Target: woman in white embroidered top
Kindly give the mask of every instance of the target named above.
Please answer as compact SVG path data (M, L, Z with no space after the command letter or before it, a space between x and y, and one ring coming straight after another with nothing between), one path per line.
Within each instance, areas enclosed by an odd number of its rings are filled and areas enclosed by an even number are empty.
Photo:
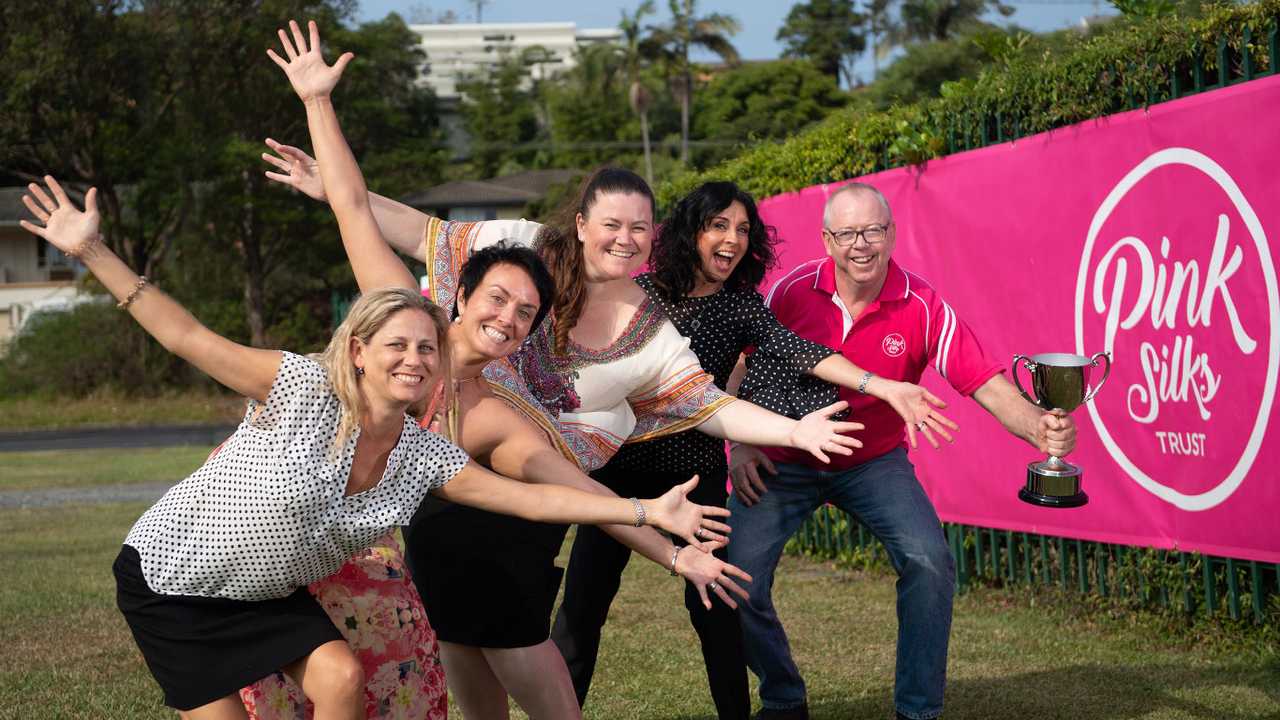
M390 289L370 292L356 302L324 352L315 358L239 345L208 330L174 301L136 275L101 242L95 188L86 193L84 212L76 209L56 180L46 176L47 190L33 183L23 201L39 222L21 225L82 262L160 344L252 401L244 421L219 452L152 506L130 531L115 564L118 604L168 704L189 718L244 718L238 688L280 668L295 678L322 717L364 717L363 676L350 649L305 586L328 575L394 525L407 523L428 491L455 502L539 521L655 525L696 543L697 535L728 531L711 518L728 512L692 505L683 498L693 482L656 500L608 498L567 487L513 482L474 464L460 448L421 427L408 412L423 412L431 388L448 370L444 312L412 290Z
M858 441L838 434L862 428L858 423L833 423L817 412L801 424L725 396L714 387L683 339L629 277L647 254L653 218L652 196L644 182L626 171L612 171L589 187L578 221L583 243L562 234L555 249L544 232L541 250L557 280L554 326L547 322L529 334L529 342L507 358L521 338L490 323L490 344L509 346L484 367L485 380L512 405L541 408L560 419L548 434L587 471L601 466L625 440L693 427L722 436L769 438L768 443L804 448L825 460L825 452L847 453ZM458 271L471 253L507 237L528 245L537 223L448 224L368 194L344 143L331 142L340 137L328 95L332 85L312 81L339 73L351 56L345 54L329 69L320 56L313 26L310 51L295 28L296 52L282 35L289 61L277 60L307 107L309 124L325 185L307 189L313 197L327 197L343 229L342 237L362 289L406 284L404 267L389 252L377 227L358 230L345 219L357 205L362 223L373 209L386 230L386 214L398 214L437 241L425 251L433 273L432 292L439 302L451 303L458 287ZM486 649L546 644L546 610L539 608L542 637L506 644L462 641L454 657L467 659L465 689L454 688L463 667L447 666L447 679L468 717L505 717L506 694ZM573 717L578 710L571 688L561 707L544 717ZM427 609L442 640L446 638L429 600ZM513 550L520 550L524 535L508 535ZM728 602L724 589L713 582L706 586ZM553 674L558 682L566 674L561 661ZM423 574L415 572L415 582L422 588ZM452 541L466 546L467 536ZM540 567L520 571L546 572Z

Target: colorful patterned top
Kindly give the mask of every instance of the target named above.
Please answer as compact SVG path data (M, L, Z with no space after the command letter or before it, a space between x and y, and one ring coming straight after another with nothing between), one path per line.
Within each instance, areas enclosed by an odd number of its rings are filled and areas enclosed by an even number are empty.
M621 336L605 349L591 349L570 341L566 358L552 356L553 318L548 318L513 355L490 363L483 372L494 392L539 424L567 456L574 457L586 472L603 466L625 442L659 437L693 428L734 399L719 390L689 348L689 341L678 332L658 305L646 298ZM429 291L433 300L447 309L455 302L460 267L474 251L504 240L532 247L540 224L524 221L449 222L432 218L428 223L421 251L428 270Z

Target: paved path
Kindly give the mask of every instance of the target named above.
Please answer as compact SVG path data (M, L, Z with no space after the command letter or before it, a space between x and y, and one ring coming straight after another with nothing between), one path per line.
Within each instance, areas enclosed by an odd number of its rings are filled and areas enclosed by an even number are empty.
M211 448L224 440L235 430L236 425L171 425L155 427L107 428L36 431L0 432L0 452L113 448L166 447L184 445L207 446ZM72 504L90 504L120 502L155 502L173 483L142 483L78 488L42 488L0 491L0 509L36 508ZM0 453L0 464L4 461Z
M54 488L0 491L0 510L49 507L67 504L93 504L123 502L151 503L158 499L170 487L172 483L144 483L127 485L114 485L79 488Z
M237 425L227 424L223 425L176 425L151 427L75 429L63 430L0 432L0 452L75 449L165 447L183 445L205 445L211 448L229 436L235 429Z

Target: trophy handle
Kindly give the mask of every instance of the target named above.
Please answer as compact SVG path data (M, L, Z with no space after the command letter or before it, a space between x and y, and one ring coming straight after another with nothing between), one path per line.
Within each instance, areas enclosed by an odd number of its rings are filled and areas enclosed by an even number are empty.
M1097 366L1099 359L1106 361L1103 377L1091 390L1083 400L1082 404L1087 403L1093 398L1107 380L1111 367L1110 353L1105 352L1101 352L1092 356L1091 360L1093 365Z
M1020 383L1018 371L1020 367L1024 367L1029 371L1034 371L1035 363L1026 356L1018 354L1015 354L1013 358L1012 375L1017 388L1024 399L1038 406L1040 404L1038 400L1032 398Z

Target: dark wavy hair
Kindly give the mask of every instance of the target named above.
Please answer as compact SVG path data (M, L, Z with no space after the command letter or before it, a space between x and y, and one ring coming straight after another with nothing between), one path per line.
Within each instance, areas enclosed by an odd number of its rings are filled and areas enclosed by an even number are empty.
M656 216L656 200L647 182L633 171L615 167L605 167L595 172L583 181L578 193L560 207L547 224L539 231L537 242L539 253L546 263L555 283L553 353L564 356L567 348L569 332L576 325L586 301L585 271L583 265L583 246L577 237L576 216L580 213L586 218L601 194L637 194L648 198L652 214Z
M706 182L676 202L655 240L651 264L655 286L672 301L679 300L692 291L701 261L697 245L699 235L708 227L713 219L736 201L744 205L749 223L747 251L724 285L730 289L755 289L763 279L766 271L777 264L774 247L778 241L775 227L763 224L753 197L733 183L725 181Z
M463 265L459 274L459 296L468 299L493 266L505 264L524 270L532 281L539 296L539 306L530 328L530 332L537 328L550 311L555 294L555 283L545 264L536 252L526 247L514 244L504 240L475 252ZM458 307L455 301L452 312L452 318L458 317Z

